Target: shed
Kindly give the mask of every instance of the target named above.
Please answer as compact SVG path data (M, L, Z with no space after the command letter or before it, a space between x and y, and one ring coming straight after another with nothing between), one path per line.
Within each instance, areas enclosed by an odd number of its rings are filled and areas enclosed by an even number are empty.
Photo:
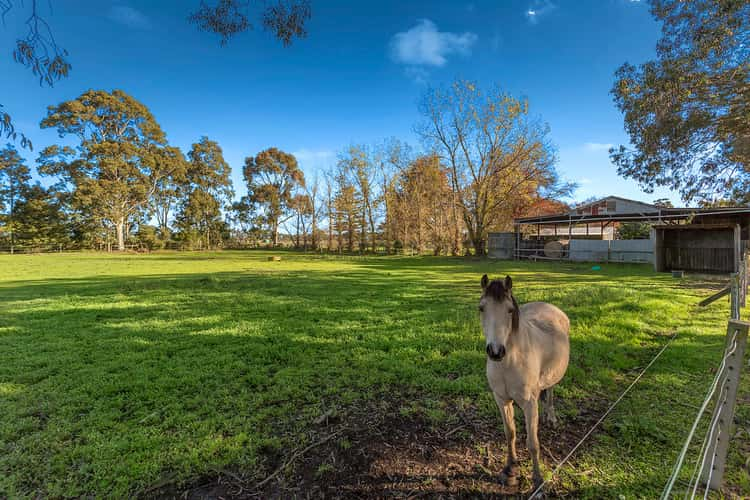
M750 239L750 206L708 208L688 207L679 208L658 206L614 196L610 196L579 206L565 213L516 218L514 222L516 236L514 254L516 258L545 258L544 249L550 241L557 241L564 245L563 258L573 259L617 261L653 261L657 271L681 270L699 272L729 273L734 271L747 256ZM615 226L629 222L644 222L658 229L660 241L656 242L657 230L652 231L651 240L576 241L581 240L612 240Z
M654 254L654 267L657 272L677 270L710 273L729 273L738 272L740 264L745 258L746 247L741 238L742 233L740 224L682 224L678 225L661 225L653 226Z

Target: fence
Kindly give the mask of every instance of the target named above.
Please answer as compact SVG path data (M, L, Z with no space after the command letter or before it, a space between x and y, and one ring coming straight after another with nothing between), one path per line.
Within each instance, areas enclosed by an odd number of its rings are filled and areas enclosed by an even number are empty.
M741 308L745 306L747 289L747 262L744 258L738 265L739 272L733 274L727 287L703 301L698 305L705 306L726 295L730 295L730 319L728 323L724 353L715 377L694 421L662 494L661 499L681 497L694 498L701 488L705 499L711 490L717 491L721 488L728 452L738 388L743 365L750 323L740 320ZM693 443L697 430L712 402L714 407L706 427L706 431L698 453L694 455L695 463L687 481L682 470Z
M501 241L506 244L499 247L500 238L492 242L497 246L490 246L489 256L495 258L510 258L514 255L520 259L535 259L568 260L582 262L613 262L652 263L654 258L653 241L648 239L638 240L596 240L574 239L565 244L550 240L521 240L517 248L507 244L507 239ZM550 244L556 245L550 252Z

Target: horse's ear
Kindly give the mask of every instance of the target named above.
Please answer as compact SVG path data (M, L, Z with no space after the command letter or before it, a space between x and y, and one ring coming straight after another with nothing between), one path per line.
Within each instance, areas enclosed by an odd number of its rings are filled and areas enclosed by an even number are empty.
M504 288L508 291L510 291L512 288L512 280L510 276L506 275L505 281L504 284Z
M489 283L489 279L487 275L485 274L484 274L481 279L481 286L482 290L485 290L487 287Z

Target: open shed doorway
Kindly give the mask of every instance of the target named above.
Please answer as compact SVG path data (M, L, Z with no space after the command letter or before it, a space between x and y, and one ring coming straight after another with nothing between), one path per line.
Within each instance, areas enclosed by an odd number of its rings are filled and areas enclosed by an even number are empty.
M653 227L654 251L654 264L656 272L667 272L675 270L703 273L718 273L725 274L738 272L740 263L744 261L745 251L741 238L741 229L739 224L682 224L678 225L661 225Z

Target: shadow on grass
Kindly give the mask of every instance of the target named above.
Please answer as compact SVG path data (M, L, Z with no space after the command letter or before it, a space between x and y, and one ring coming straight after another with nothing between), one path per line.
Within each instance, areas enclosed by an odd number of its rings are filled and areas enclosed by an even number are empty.
M232 272L136 277L103 276L92 278L6 282L0 286L2 315L0 383L16 389L0 394L0 410L14 422L0 431L0 446L8 451L0 461L10 493L39 493L53 496L130 493L168 473L180 480L226 465L264 470L266 450L280 450L301 439L314 420L331 408L355 405L381 391L405 387L422 391L418 404L439 420L452 417L441 413L440 398L469 398L489 415L495 411L484 380L484 346L475 311L481 262L434 264L426 271L404 258L395 263L362 261L342 274L312 270ZM663 339L641 333L638 326L649 319L649 311L637 308L636 300L656 296L648 276L607 277L617 285L595 293L598 281L553 275L554 291L544 292L544 280L527 289L558 299L573 321L571 370L562 385L564 416L574 421L590 392L616 389L650 358ZM669 352L674 362L654 365L651 373L664 376L697 367L705 370L717 338L685 333ZM540 274L529 266L492 263L489 267L523 275ZM616 436L640 430L615 428ZM640 316L632 322L618 323L623 317ZM660 391L655 381L645 390ZM612 323L592 324L604 317ZM584 336L575 327L586 324ZM526 292L518 285L520 300Z

